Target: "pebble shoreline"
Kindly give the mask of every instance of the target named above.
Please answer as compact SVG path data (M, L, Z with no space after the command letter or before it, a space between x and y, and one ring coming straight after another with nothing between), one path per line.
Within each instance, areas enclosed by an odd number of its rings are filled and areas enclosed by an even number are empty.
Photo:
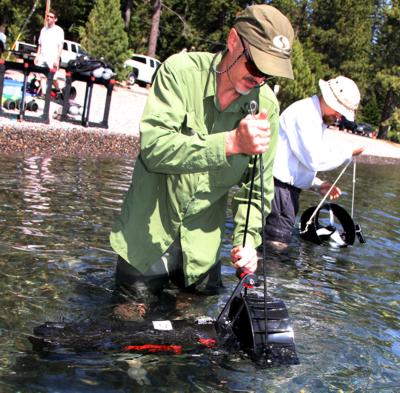
M106 133L101 129L97 129L83 130L79 128L66 129L59 129L46 125L37 126L37 124L31 125L24 124L24 127L16 126L3 126L0 133L0 150L2 154L9 155L22 154L26 156L32 155L41 156L64 157L114 157L135 159L139 151L139 137L136 135L131 135L112 133Z
M92 157L136 159L140 149L140 142L138 134L133 134L110 132L104 129L77 127L71 127L66 129L44 124L22 122L14 124L1 125L0 132L0 151L5 155L11 155L65 157ZM396 165L400 164L400 158L396 157L388 157L380 155L364 154L358 157L357 162L376 165L389 164Z
M50 109L49 124L26 121L19 121L5 117L0 117L0 151L6 155L28 155L62 157L112 157L133 159L137 157L140 148L139 131L139 123L149 91L136 85L130 88L116 86L113 92L108 123L108 129L92 127L86 127L69 122L61 122L53 115L60 109L60 105L51 102ZM366 147L365 153L358 157L357 162L372 164L400 164L400 145L385 141L368 138L332 129L329 129L327 135L329 142L341 146L348 144ZM98 122L102 120L104 109L104 87L95 85L91 106L90 121ZM77 82L75 86L82 101L85 94L85 84Z
M49 124L25 120L20 122L16 118L17 111L10 117L0 117L0 151L6 155L31 155L61 157L115 157L135 159L139 151L139 122L148 93L148 89L137 86L130 88L115 86L112 95L108 124L108 128L85 127L76 123L61 121L56 118L62 106L51 100L49 114ZM93 122L101 122L103 117L105 100L105 90L104 86L94 85L89 120ZM74 82L77 92L77 100L82 106L85 95L86 85L82 82ZM39 113L26 112L30 116L38 116ZM72 118L79 123L80 115Z

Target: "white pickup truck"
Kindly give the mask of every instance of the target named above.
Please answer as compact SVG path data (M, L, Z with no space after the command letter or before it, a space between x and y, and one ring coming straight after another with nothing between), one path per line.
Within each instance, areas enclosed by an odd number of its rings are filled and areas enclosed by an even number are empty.
M78 56L87 54L81 47L79 43L67 40L64 40L63 49L61 56L61 62L60 67L66 68L70 60L75 60ZM37 45L31 44L25 42L17 41L14 50L18 53L33 56L35 55L37 50Z
M161 63L160 61L154 58L148 56L135 54L129 59L124 62L124 67L130 68L130 72L128 76L128 84L133 85L137 82L142 85L151 84L153 81L154 75Z

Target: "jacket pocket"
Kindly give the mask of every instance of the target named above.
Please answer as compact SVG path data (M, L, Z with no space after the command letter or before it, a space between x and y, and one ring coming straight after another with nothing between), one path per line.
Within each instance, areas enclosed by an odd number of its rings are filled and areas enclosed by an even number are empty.
M248 167L249 163L249 156L239 154L228 158L229 166L216 170L210 171L210 183L215 186L220 187L231 187L235 185L239 184L244 174Z
M182 132L186 135L193 135L197 134L199 135L203 135L203 136L208 134L208 131L205 124L203 120L196 116L194 112L188 112L185 117L185 120L182 128Z

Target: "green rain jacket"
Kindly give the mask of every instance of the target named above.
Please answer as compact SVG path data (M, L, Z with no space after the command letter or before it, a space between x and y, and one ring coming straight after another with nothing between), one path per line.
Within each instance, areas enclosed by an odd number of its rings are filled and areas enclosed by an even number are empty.
M256 100L259 108L267 111L271 127L271 141L269 149L264 155L265 200L266 214L270 211L270 203L273 197L273 185L272 168L277 143L279 111L276 97L268 86L253 89L249 95L240 97L221 113L216 96L216 75L214 69L221 59L221 54L201 53L180 53L169 58L160 68L149 94L140 125L141 151L135 164L131 185L124 200L121 213L112 230L110 240L112 248L135 268L144 273L157 261L179 235L181 241L186 285L194 283L209 270L218 259L225 227L228 192L235 184L240 187L233 197L232 210L234 223L233 246L241 245L244 233L251 168L250 156L240 154L226 157L225 146L225 133L236 128L241 119L249 113L249 101ZM259 174L257 170L248 233L245 241L257 246L261 244L260 232L262 228L260 204Z

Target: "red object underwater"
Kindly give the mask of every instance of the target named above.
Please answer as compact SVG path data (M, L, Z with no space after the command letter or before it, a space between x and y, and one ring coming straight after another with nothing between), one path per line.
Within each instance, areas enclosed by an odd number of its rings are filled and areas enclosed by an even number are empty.
M45 356L55 353L59 356L84 353L82 352L129 351L177 355L203 352L208 352L214 355L228 355L232 352L244 353L261 366L268 366L282 364L297 364L298 360L295 349L291 324L288 313L283 301L269 297L265 300L260 292L248 287L256 284L257 279L254 274L247 274L240 281L217 319L203 317L193 320L171 320L155 321L145 320L140 322L124 321L113 318L108 318L62 323L47 322L34 328L34 334L29 337L34 350Z

